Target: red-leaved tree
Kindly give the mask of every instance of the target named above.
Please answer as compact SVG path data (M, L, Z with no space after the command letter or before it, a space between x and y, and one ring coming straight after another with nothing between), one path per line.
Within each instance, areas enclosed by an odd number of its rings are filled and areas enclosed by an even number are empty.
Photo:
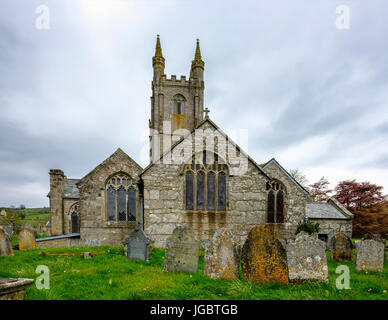
M354 180L347 180L343 181L340 181L335 188L335 192L334 197L354 214L353 223L353 237L361 237L368 233L376 233L381 235L386 238L388 237L388 204L387 197L382 194L383 187L369 182L358 182Z
M334 190L329 189L329 185L330 185L329 181L324 177L321 178L321 179L314 183L310 185L310 195L312 196L315 201L327 201L330 197L330 193Z

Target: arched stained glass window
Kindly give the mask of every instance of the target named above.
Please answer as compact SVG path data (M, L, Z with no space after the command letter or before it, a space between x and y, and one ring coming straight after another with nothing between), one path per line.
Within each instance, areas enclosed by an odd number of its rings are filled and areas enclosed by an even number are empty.
M216 188L215 179L215 173L213 172L209 172L207 176L207 209L210 210L214 210L215 208L215 192Z
M201 158L201 163L196 163L195 157L192 158L191 163L185 165L185 206L186 210L195 211L226 211L227 205L227 172L228 172L226 164L220 163L217 155L216 154L206 157L204 153L203 156L199 155Z
M267 223L284 223L284 194L285 196L284 188L282 184L276 181L272 182L266 182L267 198Z
M193 210L194 208L193 203L194 205L194 200L193 202L194 197L194 193L193 184L194 184L193 177L193 172L191 171L187 171L186 174L186 202L185 200L186 206L186 210Z
M115 221L116 219L116 195L115 197L116 192L114 188L111 185L107 190L107 203L108 217L108 221Z
M128 192L128 221L136 221L136 191L132 188L130 188Z
M122 187L121 186L118 190L118 215L119 221L125 221L126 219L126 192L124 188Z
M77 213L73 212L71 215L71 232L73 233L77 233L79 232L78 221L78 217Z
M174 114L185 114L185 99L181 94L180 96L179 94L174 97L174 111L173 109Z
M109 221L119 221L123 222L128 221L136 221L137 192L137 187L129 176L123 173L119 173L112 177L108 181L106 187L106 197L107 219Z

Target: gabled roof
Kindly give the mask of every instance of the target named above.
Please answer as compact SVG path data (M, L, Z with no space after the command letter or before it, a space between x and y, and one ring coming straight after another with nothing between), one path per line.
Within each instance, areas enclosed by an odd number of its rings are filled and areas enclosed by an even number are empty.
M101 163L97 166L91 171L76 183L77 186L85 181L85 179L89 177L91 175L97 170L104 165L113 158L117 157L118 156L124 156L126 157L138 167L141 172L143 170L141 166L128 155L120 148L119 147L116 151Z
M270 165L272 163L276 165L294 184L304 193L307 195L309 195L309 193L297 180L292 177L290 173L286 170L277 162L275 158L273 158L263 165L263 169L264 169Z
M172 145L170 149L163 153L160 157L157 162L160 162L164 156L170 152L185 139L206 123L208 123L221 133L221 135L225 137L228 142L230 143L242 154L250 161L254 164L254 165L266 178L270 180L270 178L262 168L244 151L225 133L211 120L207 117L199 124L188 134L184 137L183 137L178 141L173 144ZM156 163L152 162L143 170L143 172L138 176L141 176L150 168Z
M306 217L312 219L318 219L339 220L350 220L353 216L354 215L349 216L330 202L329 198L328 202L316 202L306 203Z
M79 190L76 184L81 179L66 179L64 183L64 191L63 196L64 198L79 199Z

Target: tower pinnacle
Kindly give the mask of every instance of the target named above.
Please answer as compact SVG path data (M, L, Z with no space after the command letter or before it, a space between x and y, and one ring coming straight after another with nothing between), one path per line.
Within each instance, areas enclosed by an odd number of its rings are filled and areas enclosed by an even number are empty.
M194 59L192 62L191 67L190 74L190 78L197 77L195 78L200 78L201 76L202 75L197 73L199 72L194 72L196 68L201 68L203 72L204 68L204 62L202 59L200 50L199 39L197 39L196 42L196 47Z

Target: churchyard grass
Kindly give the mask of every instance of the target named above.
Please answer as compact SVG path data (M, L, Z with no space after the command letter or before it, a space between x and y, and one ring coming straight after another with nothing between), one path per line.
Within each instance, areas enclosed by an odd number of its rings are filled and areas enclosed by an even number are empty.
M356 272L354 260L346 263L332 262L328 253L329 283L311 283L291 284L287 286L274 284L257 285L241 280L214 280L203 276L203 250L200 254L199 271L192 275L181 272L163 272L164 258L164 250L153 248L150 255L150 260L149 264L139 261L128 261L124 255L122 247L81 247L50 249L34 249L26 251L14 251L15 257L0 257L0 277L7 277L18 278L23 277L36 279L37 275L35 271L38 265L47 265L50 270L50 290L38 290L34 284L26 291L26 299L228 299L332 299L388 299L388 265L386 261L383 273L375 272ZM336 279L339 275L335 273L336 267L342 264L348 266L350 270L350 290L337 290L336 285ZM86 260L79 256L41 256L42 251L54 253L81 253L86 251L100 253L105 250L105 253Z

